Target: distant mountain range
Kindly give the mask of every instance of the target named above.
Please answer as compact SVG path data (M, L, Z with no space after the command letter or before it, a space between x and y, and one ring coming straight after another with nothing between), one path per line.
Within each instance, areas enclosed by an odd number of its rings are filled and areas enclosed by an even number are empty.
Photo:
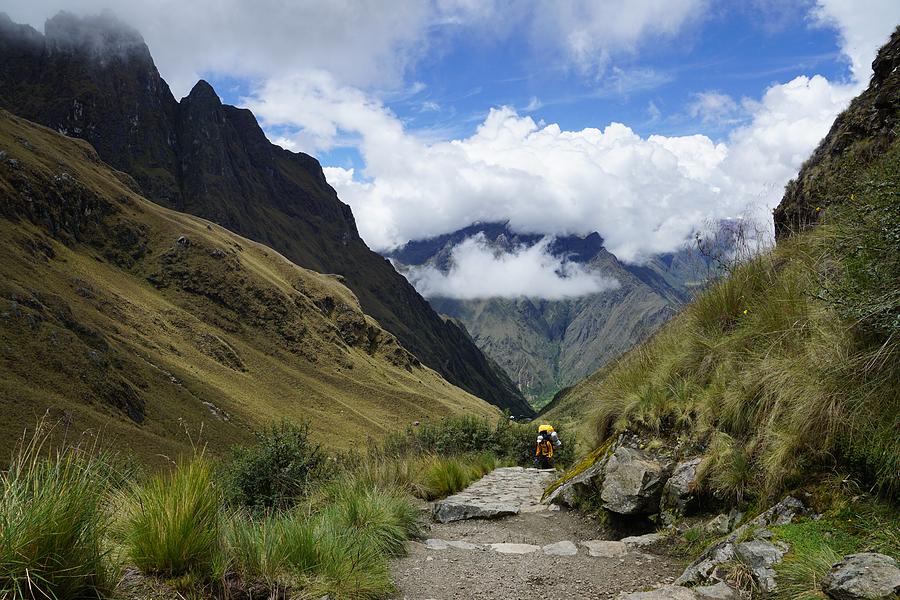
M44 35L0 13L0 107L64 134L89 141L102 160L132 177L137 190L162 206L197 215L275 249L296 264L323 273L337 273L358 298L362 308L421 360L455 385L517 415L533 414L516 385L491 361L453 321L441 318L388 261L369 249L360 237L351 211L328 185L318 162L307 154L289 152L269 142L250 111L223 104L209 84L200 80L187 97L177 102L158 72L141 35L107 15L82 19L63 12L47 21Z
M651 334L691 297L692 290L703 283L708 275L706 260L688 251L656 257L640 265L625 264L605 249L601 236L595 233L582 237L572 236L555 238L547 248L551 254L581 265L590 272L614 279L620 284L617 288L590 295L556 300L523 297L515 298L459 299L443 297L428 298L437 311L460 321L468 330L477 344L509 374L532 404L538 408L550 400L556 392L579 381ZM531 234L517 234L504 223L479 223L452 233L421 241L415 241L387 254L401 272L428 264L445 273L452 268L452 250L465 240L481 234L491 247L507 252L539 243L543 236Z

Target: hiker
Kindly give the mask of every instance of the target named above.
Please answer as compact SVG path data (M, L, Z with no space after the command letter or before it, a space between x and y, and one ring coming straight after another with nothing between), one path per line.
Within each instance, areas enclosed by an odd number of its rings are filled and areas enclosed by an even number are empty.
M552 426L548 424L544 424L539 427L534 461L536 466L541 469L548 469L553 467L553 459L554 451L562 446L557 434Z

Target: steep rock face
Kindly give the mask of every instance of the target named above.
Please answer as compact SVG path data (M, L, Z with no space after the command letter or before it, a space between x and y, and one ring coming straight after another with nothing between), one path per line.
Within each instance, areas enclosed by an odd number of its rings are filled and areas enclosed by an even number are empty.
M455 384L515 414L529 415L532 411L510 379L487 358L456 323L442 319L387 261L369 249L359 236L350 208L341 202L326 181L319 163L308 155L286 151L269 143L250 111L222 104L212 88L202 80L179 104L160 75L140 34L107 16L82 19L63 13L47 21L45 36L0 14L0 105L28 119L92 143L103 160L134 177L144 194L157 203L207 218L241 234L267 244L302 266L322 272L341 274L364 308L424 362Z
M873 74L869 87L851 102L850 106L838 116L827 135L801 169L797 177L787 185L784 197L774 212L776 237L780 239L815 225L822 210L831 205L846 202L847 198L837 195L842 186L833 184L841 179L841 174L845 168L859 169L881 155L896 139L900 120L900 28L898 28L873 62Z
M574 384L651 334L672 315L689 296L689 283L702 279L705 274L698 271L696 262L681 256L659 257L643 265L625 265L604 248L602 237L595 233L584 237L570 236L557 238L547 247L550 253L577 263L593 273L615 279L620 287L595 294L565 299L516 298L460 299L436 297L428 299L436 310L462 322L480 348L506 371L528 398L536 403L548 399L561 388ZM445 272L451 268L453 248L467 239L480 234L492 248L507 251L537 243L543 236L515 233L504 223L479 223L452 233L426 240L415 241L389 254L400 270L425 264Z

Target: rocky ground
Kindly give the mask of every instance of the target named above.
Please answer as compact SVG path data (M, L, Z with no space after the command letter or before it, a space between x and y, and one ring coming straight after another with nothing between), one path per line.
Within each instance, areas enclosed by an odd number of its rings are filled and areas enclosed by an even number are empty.
M392 566L398 591L392 598L409 600L486 598L513 599L538 597L543 599L614 598L620 593L646 589L661 582L670 582L682 572L685 563L670 557L653 554L649 546L653 537L630 538L612 542L598 522L576 512L540 504L541 491L553 474L532 469L510 468L496 470L463 492L436 504L432 514L446 522L434 521L425 531L423 540L410 542L408 555L394 561ZM459 516L476 514L485 518L470 519Z

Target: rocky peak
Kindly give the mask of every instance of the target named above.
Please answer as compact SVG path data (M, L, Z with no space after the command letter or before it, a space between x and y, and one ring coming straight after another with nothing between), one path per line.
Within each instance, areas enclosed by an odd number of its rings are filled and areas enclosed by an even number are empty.
M152 60L148 48L139 32L119 20L111 12L105 12L100 15L81 17L62 11L45 22L45 37L48 51L60 53L83 53L105 63L112 59L125 59L137 57L152 64Z
M214 108L221 106L221 101L214 89L207 81L200 79L194 86L186 98L182 99L182 103L186 102L192 105Z

